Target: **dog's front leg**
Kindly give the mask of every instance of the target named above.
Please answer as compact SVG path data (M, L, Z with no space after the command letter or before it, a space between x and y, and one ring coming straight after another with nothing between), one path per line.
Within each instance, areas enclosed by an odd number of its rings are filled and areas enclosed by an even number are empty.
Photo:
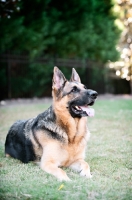
M90 168L87 162L86 163L83 159L79 159L77 160L69 166L70 168L80 173L81 176L86 176L87 178L91 178L92 176L90 173Z
M48 173L53 175L58 179L61 181L70 181L70 180L65 171L63 171L60 167L59 169L58 165L55 160L51 159L45 160L46 159L42 156L41 162L40 165L41 168Z

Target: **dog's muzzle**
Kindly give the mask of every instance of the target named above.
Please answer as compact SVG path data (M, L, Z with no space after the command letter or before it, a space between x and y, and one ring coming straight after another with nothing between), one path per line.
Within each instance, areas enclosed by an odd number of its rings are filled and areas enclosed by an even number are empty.
M74 117L81 117L86 116L93 117L94 115L94 109L89 107L90 105L91 107L94 103L98 95L98 93L96 91L88 89L89 90L86 90L84 94L80 95L80 97L76 99L73 100L75 101L70 102L70 107L69 105L71 115Z
M92 99L95 100L97 98L98 94L96 91L88 89L87 92L88 96Z

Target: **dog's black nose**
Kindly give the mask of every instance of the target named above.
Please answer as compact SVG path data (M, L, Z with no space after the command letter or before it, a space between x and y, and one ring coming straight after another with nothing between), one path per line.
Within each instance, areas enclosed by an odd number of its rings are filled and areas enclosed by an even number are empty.
M96 99L98 95L98 93L96 91L92 90L88 90L88 94L90 95L92 99Z

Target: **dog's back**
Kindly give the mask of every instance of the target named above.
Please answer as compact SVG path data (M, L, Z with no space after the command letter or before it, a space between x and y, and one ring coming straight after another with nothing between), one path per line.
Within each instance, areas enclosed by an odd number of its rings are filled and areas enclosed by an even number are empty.
M6 156L10 156L20 160L24 163L28 163L29 161L33 161L35 158L35 156L32 143L30 140L31 139L26 138L26 137L23 132L26 125L27 121L24 121L20 120L13 124L8 133L5 144L5 152Z
M30 161L37 161L41 159L42 153L42 147L39 141L39 136L38 132L43 129L43 135L45 139L53 140L57 140L61 142L65 142L68 139L66 134L58 124L56 124L56 119L52 106L50 106L46 111L40 114L35 118L34 118L27 120L19 120L14 123L11 127L7 135L5 145L5 155L8 156L18 159L24 163L28 163Z

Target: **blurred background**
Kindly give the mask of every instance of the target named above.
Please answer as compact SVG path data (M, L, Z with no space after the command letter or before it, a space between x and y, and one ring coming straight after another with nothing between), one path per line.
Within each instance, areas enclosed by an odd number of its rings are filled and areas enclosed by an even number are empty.
M111 93L114 94L132 94L132 0L52 0L0 0L0 100L7 99L40 97L51 96L51 88L53 71L53 67L56 65L61 69L67 78L70 78L71 70L72 67L76 68L83 82L89 88L97 90L99 94Z

